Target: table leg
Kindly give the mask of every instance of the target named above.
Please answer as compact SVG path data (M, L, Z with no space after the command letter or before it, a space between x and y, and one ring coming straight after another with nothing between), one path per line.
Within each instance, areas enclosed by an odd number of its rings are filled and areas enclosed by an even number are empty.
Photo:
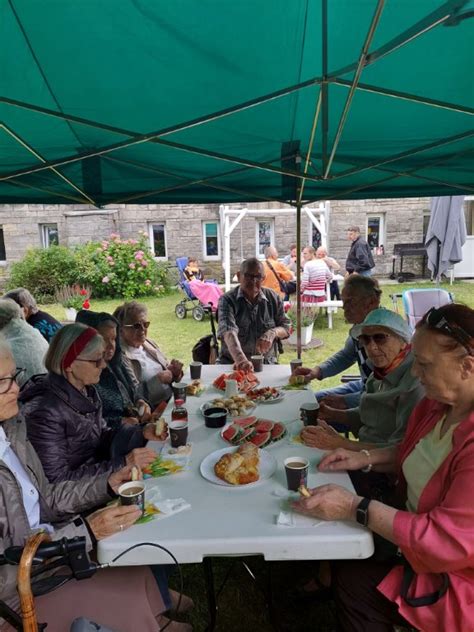
M215 591L213 570L212 563L212 558L208 557L204 557L203 561L203 565L205 580L209 614L209 623L206 628L206 632L214 632L216 626L217 616L217 603Z

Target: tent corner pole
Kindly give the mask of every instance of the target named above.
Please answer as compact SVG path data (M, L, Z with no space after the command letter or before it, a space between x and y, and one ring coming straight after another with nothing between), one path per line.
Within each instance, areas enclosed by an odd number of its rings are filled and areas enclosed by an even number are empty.
M296 210L296 240L297 248L296 271L296 281L297 291L296 293L297 309L297 358L301 359L302 348L301 343L301 294L300 290L301 282L301 212L302 204L299 198Z

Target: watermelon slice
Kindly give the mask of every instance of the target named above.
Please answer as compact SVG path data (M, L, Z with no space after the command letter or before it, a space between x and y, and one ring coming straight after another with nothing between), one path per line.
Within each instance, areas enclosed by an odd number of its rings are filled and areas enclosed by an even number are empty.
M230 443L235 445L239 443L240 438L243 433L243 429L239 426L233 424L227 428L222 434L223 439Z
M271 433L269 432L259 432L254 435L254 436L250 438L250 442L257 446L257 447L262 448L268 444L271 440Z
M235 418L233 423L244 429L249 428L254 426L257 421L257 417L255 416L248 416L250 417L245 417L236 419Z
M251 427L245 429L240 437L238 437L238 443L240 444L251 439L255 433L255 428L251 426Z
M273 424L273 427L271 431L271 441L274 442L279 440L283 438L286 434L286 428L283 423L277 422Z
M263 419L258 419L256 424L255 429L257 433L266 432L271 432L273 428L274 424L272 421Z

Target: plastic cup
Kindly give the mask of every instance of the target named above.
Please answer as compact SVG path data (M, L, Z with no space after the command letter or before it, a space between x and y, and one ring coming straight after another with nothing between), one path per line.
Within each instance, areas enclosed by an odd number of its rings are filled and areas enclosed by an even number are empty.
M251 361L253 365L254 371L255 373L264 371L263 370L263 356L261 355L252 355L251 357Z
M227 379L225 385L225 397L227 397L228 398L238 394L238 388L237 381L232 379Z
M316 401L302 404L300 408L300 418L303 422L304 426L317 425L318 420L319 408L319 403Z
M309 463L308 459L298 456L292 456L285 459L284 463L288 489L292 491L298 491L299 487L303 485L306 486L308 477Z
M176 448L187 445L188 431L188 424L185 422L177 421L173 422L173 421L169 423L169 431L170 437L171 447Z
M186 401L186 389L188 385L183 382L179 382L181 383L176 383L172 385L172 389L174 398L174 401L181 400Z
M190 365L190 376L192 380L199 379L201 378L201 373L203 364L201 363L203 362L191 362Z
M297 368L302 367L303 363L302 359L294 359L290 361L291 375L295 375L294 374Z

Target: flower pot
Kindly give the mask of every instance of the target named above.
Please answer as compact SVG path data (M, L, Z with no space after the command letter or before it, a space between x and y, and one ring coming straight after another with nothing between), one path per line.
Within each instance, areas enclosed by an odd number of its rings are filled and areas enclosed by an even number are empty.
M301 342L302 346L308 345L311 342L313 329L313 324L307 326L301 326ZM297 345L297 333L295 329L288 339L289 344Z
M75 321L77 313L77 310L74 308L65 308L66 318L69 321Z

